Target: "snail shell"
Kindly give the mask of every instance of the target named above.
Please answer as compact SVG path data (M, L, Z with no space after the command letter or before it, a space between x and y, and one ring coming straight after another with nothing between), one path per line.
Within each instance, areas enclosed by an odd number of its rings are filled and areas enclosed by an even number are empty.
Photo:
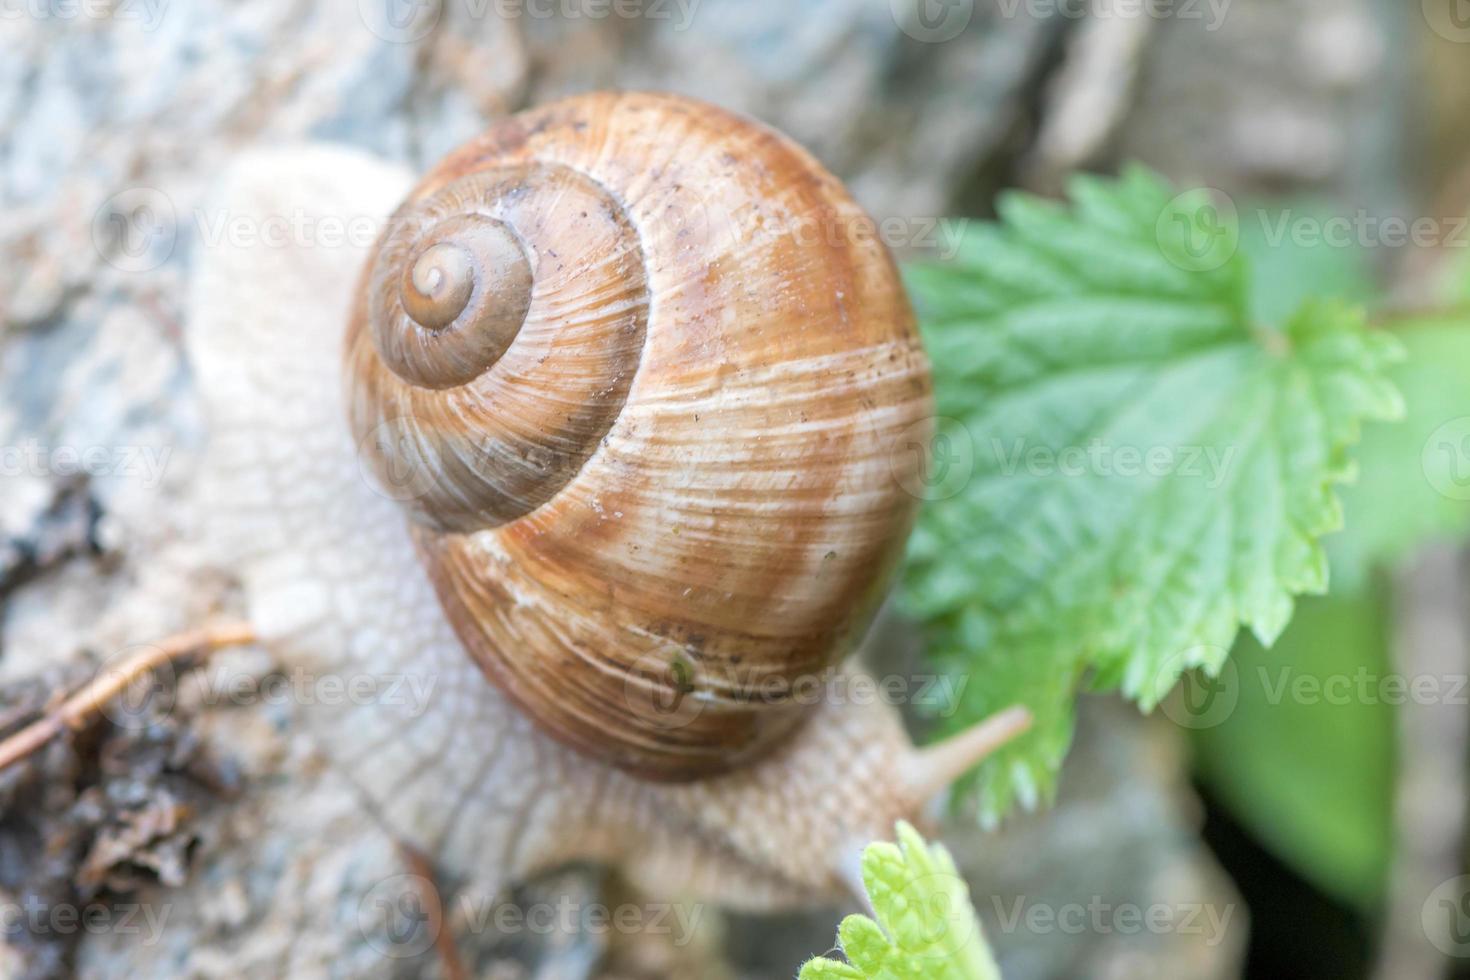
M456 633L485 673L545 730L574 747L652 780L688 780L726 771L777 745L811 710L810 688L863 636L895 569L918 502L907 491L932 412L928 365L890 255L838 181L800 147L771 129L700 102L665 95L596 93L512 116L450 155L422 181L393 216L365 270L346 339L348 415L373 481L407 507L419 551Z

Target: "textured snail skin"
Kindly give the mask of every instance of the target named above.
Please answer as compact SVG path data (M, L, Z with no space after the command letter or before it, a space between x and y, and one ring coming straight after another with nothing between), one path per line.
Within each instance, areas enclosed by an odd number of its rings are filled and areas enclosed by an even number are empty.
M811 713L792 692L839 662L861 638L888 586L918 505L905 489L919 456L904 449L933 415L928 365L891 258L841 184L799 146L765 126L702 103L666 95L595 93L512 116L449 156L411 191L367 265L346 338L349 416L380 485L404 499L425 565L458 636L494 682L555 738L647 779L688 780L738 768L784 740Z
M187 344L210 428L208 452L197 483L213 560L239 575L246 615L283 668L360 693L301 705L296 716L389 832L454 876L489 892L541 869L579 858L608 862L654 896L699 900L755 910L797 906L847 895L860 846L891 835L895 818L914 819L930 796L984 753L985 745L914 750L892 708L883 703L822 703L794 736L757 761L725 776L687 783L652 783L600 762L544 734L491 683L465 652L441 608L398 501L378 492L342 415L342 336L368 246L322 247L303 240L285 248L227 242L200 252L192 275ZM224 177L210 211L254 220L299 214L313 227L385 218L410 189L411 174L355 151L310 146L242 157Z

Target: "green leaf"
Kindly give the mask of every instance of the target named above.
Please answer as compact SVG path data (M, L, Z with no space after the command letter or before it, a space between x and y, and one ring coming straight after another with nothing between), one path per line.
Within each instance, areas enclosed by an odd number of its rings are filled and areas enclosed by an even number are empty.
M800 980L999 980L999 972L986 943L966 885L947 850L940 844L929 845L907 822L896 825L898 844L879 842L865 848L862 860L863 881L877 920L856 914L845 918L839 928L839 941L848 963L818 958L802 966Z
M1194 723L1172 703L1168 714L1195 728L1195 765L1203 781L1252 833L1283 860L1323 890L1365 910L1372 910L1384 894L1392 837L1395 707L1406 695L1391 672L1388 650L1389 604L1385 590L1377 587L1347 596L1316 597L1302 602L1288 630L1269 652L1248 636L1242 636L1222 681L1223 706L1200 714Z
M940 730L956 730L1012 703L1026 704L1037 720L1032 731L993 757L978 774L982 815L992 820L1018 798L1028 805L1049 792L1071 736L1073 702L1079 687L1119 688L1150 709L1190 666L1218 671L1241 623L1268 645L1288 623L1295 594L1324 591L1328 572L1319 538L1342 523L1332 484L1352 475L1348 452L1363 419L1395 417L1402 406L1384 371L1399 349L1392 337L1366 328L1359 310L1330 300L1305 303L1277 329L1252 321L1239 229L1204 191L1176 195L1155 175L1135 167L1115 181L1081 177L1071 186L1072 210L1016 194L1000 202L1002 221L969 235L953 264L911 267L909 278L932 356L942 423L927 476L935 491L912 541L903 594L906 608L926 623L934 656L954 674L976 678Z

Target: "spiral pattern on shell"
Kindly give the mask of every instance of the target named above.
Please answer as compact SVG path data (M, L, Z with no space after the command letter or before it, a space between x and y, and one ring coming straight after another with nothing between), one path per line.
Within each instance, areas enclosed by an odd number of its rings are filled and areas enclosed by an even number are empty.
M547 731L575 747L652 779L681 780L721 773L779 744L812 708L795 685L821 677L861 639L889 583L918 503L904 488L918 466L932 410L928 365L891 258L841 184L800 147L766 127L699 102L665 95L597 93L509 117L435 167L393 217L366 269L346 341L349 418L376 481L408 507L422 557L456 633L487 675Z

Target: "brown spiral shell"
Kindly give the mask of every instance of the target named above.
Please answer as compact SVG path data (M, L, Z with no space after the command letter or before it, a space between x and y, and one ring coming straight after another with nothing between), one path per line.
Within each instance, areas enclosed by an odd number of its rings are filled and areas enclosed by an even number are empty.
M777 744L809 712L812 686L860 640L885 592L917 508L908 486L932 410L928 365L891 258L841 184L802 149L771 129L700 102L666 95L592 93L512 116L444 159L397 210L366 269L346 341L349 417L375 482L407 506L421 554L458 636L489 677L554 737L653 780L692 779L728 770Z

